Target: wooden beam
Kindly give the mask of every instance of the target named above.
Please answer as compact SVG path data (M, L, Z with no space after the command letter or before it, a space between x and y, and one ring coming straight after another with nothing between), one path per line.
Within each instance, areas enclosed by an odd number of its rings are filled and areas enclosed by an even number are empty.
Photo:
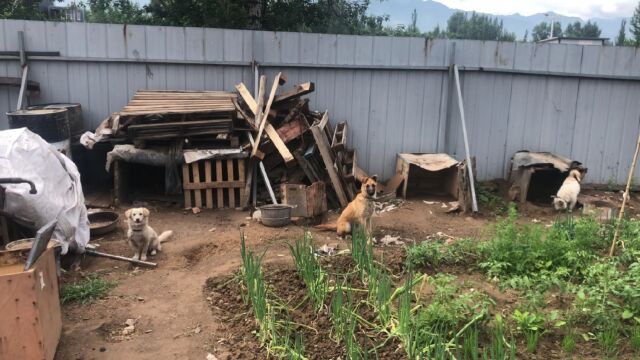
M279 85L281 73L278 73L274 79L273 83L267 104L264 111L264 114L261 120L255 140L255 145L253 148L251 156L253 158L259 146L264 128L268 118L269 112L275 96L276 91Z
M278 133L272 125L267 123L264 130L282 157L288 167L291 167L295 165L295 159ZM255 150L258 146L256 144Z
M258 97L257 107L255 110L254 127L259 128L260 124L259 123L262 117L264 104L264 96L266 85L266 75L261 75L259 81L259 90L257 95Z
M315 89L315 83L311 82L301 84L297 85L293 88L279 95L275 99L274 104L277 104L283 102L305 95L314 91Z
M334 189L338 197L341 207L346 207L348 204L347 196L342 186L341 180L334 166L328 142L323 131L318 124L311 126L311 129L314 139L319 150L327 172L328 173Z
M242 98L249 108L253 113L255 115L257 112L258 105L256 101L243 83L240 83L235 86L239 93Z

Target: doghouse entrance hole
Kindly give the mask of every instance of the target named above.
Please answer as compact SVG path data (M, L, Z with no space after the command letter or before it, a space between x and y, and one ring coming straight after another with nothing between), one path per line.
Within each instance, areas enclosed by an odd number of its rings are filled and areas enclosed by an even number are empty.
M140 199L152 197L163 197L165 193L165 171L164 167L145 165L144 164L130 163L119 161L119 165L118 174L114 180L120 183L116 185L116 197L122 202L131 202Z
M568 173L564 173L555 168L549 168L547 169L536 169L531 175L527 195L527 201L538 204L551 206L552 202L552 196L555 195L562 184Z
M437 171L429 171L412 164L409 170L410 175L408 180L407 189L407 197L425 197L445 201L453 201L457 200L458 180L458 168L455 166Z

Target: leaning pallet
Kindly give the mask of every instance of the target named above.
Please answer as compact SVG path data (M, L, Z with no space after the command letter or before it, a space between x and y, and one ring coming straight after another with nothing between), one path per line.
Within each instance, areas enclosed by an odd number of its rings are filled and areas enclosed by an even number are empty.
M245 175L246 157L242 158L233 158L211 159L197 161L189 164L183 164L183 183L185 207L188 208L194 207L203 208L236 208L243 207L246 202L245 197L247 195L245 187L246 181Z

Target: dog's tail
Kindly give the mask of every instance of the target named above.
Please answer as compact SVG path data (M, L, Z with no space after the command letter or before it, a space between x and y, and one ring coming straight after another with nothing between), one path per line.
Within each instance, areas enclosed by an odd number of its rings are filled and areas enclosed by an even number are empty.
M158 237L158 241L161 243L165 242L166 241L173 235L173 231L169 230L161 233Z
M327 231L337 231L337 224L333 223L335 224L320 224L313 227L316 229Z

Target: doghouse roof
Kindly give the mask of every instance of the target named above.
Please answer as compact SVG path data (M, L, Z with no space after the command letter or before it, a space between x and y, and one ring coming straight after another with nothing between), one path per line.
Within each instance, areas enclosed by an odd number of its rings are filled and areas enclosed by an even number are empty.
M580 166L582 163L548 152L538 152L520 151L515 153L512 159L512 170L516 170L521 167L542 166L549 165L554 167L562 172L568 171L571 167Z
M460 163L459 161L447 154L431 154L409 153L401 153L397 155L408 163L418 166L428 171L438 171L446 169L454 166L458 166Z

